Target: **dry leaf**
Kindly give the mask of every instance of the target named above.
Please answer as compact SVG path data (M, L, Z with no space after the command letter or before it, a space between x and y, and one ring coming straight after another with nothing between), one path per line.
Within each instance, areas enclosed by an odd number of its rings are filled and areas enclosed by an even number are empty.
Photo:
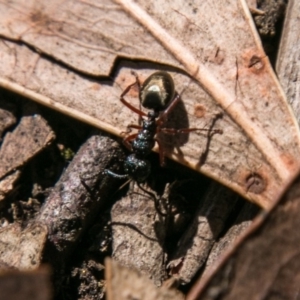
M192 133L178 140L172 140L168 147L168 156L212 177L265 208L269 208L287 183L299 168L299 134L298 127L262 47L247 6L244 0L223 2L217 1L195 1L191 3L183 1L159 2L121 0L113 1L51 1L27 1L17 0L0 2L0 32L2 39L0 46L1 59L0 70L0 85L23 94L39 102L69 114L115 134L120 134L128 124L137 122L137 116L120 103L119 95L134 79L130 70L135 69L143 81L152 71L162 68L169 71L174 78L177 92L182 93L182 102L174 117L182 125L200 128L215 128L223 130L223 134L216 134L209 138L203 133ZM131 91L129 99L138 107L137 92ZM151 61L152 63L128 63L129 59ZM99 75L113 77L113 81L95 78ZM189 73L199 84L191 81L182 71ZM215 119L222 113L223 119ZM157 63L170 66L163 67Z
M36 269L40 264L47 236L47 229L44 225L37 223L31 225L24 229L21 229L21 226L16 223L5 227L0 230L0 250L1 256L0 261L8 266L16 268L22 270L29 270Z
M0 158L1 162L0 171L0 178L1 178L10 172L23 165L31 158L51 143L55 136L52 130L44 119L39 115L32 116L24 116L21 120L19 124L14 131L6 134L0 149Z
M107 299L110 300L136 299L137 300L158 300L162 299L167 300L169 299L180 300L184 299L184 296L178 291L174 289L170 289L165 287L158 288L147 278L140 274L135 270L131 268L127 268L120 265L116 262L106 257L105 268L105 275L107 282Z
M51 286L50 271L48 267L44 266L36 270L30 271L25 271L19 272L15 270L1 270L0 275L0 288L1 292L0 296L0 300L25 300L29 299L34 300L48 300L53 299L52 296Z
M15 183L19 177L20 177L21 173L18 169L17 171L15 171L1 179L0 184L0 201L4 200L6 197L14 188Z

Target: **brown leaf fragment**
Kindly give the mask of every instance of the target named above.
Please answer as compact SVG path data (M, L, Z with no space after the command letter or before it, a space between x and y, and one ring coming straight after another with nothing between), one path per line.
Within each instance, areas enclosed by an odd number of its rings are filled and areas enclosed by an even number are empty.
M102 2L81 0L75 3L71 0L55 0L50 3L44 0L34 1L15 0L8 3L0 1L0 18L6 26L0 26L0 34L8 38L24 42L32 46L40 52L44 53L65 64L84 73L97 76L108 74L112 68L117 55L130 58L147 59L155 54L152 60L176 63L172 55L164 51L163 47L150 35L146 35L143 29L115 3L107 0Z
M8 300L6 299L15 300L48 300L52 299L51 285L50 276L50 269L44 266L36 270L30 271L24 271L20 272L16 271L1 270L0 273L0 300Z
M183 300L184 296L180 292L173 289L169 289L164 287L158 288L145 276L141 275L139 272L132 268L127 268L108 258L107 257L105 264L105 275L107 282L107 300L124 300L128 299L143 300Z
M0 159L1 163L0 168L0 179L8 173L23 165L31 158L36 154L46 147L55 137L53 132L44 119L39 115L35 115L31 116L23 116L19 124L13 132L6 134L1 147L0 152Z
M112 239L112 249L113 247L112 257L121 264L130 268L135 268L142 274L151 278L155 285L160 286L166 276L166 256L163 248L166 232L165 218L159 215L155 207L154 201L138 187L136 183L132 182L128 193L114 204L111 211Z
M9 174L0 180L0 201L4 200L7 194L9 194L14 188L14 184L19 177L21 173L21 172L17 170L18 171L12 172L14 173Z
M107 136L98 134L94 134L84 143L71 162L47 198L36 219L46 225L49 231L48 239L51 245L50 250L48 254L55 257L60 263L66 260L68 256L74 249L83 233L91 224L101 211L101 208L106 205L113 190L115 190L117 181L103 174L104 169L108 167L114 168L118 165L119 157L122 157L122 151L117 143L111 138Z
M37 223L33 224L22 230L20 225L16 223L4 227L0 231L0 261L8 265L8 266L16 268L20 270L30 270L38 268L40 264L42 258L42 254L46 240L47 234L47 229L44 225Z
M211 185L201 201L199 201L200 204L191 223L188 227L178 243L176 250L174 252L168 265L170 271L182 284L186 284L190 282L198 271L205 263L212 247L222 231L223 231L228 218L234 207L237 202L238 196L231 191L215 182L211 184Z
M258 216L247 232L248 234L233 247L233 251L227 253L226 260L221 262L215 272L211 273L209 279L199 284L194 286L187 298L188 300L197 299L273 299L296 299L299 292L300 273L299 254L300 233L299 229L300 225L300 177L298 177L276 207L269 213Z

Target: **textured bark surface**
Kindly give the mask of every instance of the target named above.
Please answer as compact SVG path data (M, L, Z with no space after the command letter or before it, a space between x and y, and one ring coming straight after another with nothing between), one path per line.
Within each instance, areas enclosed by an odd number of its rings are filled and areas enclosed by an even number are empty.
M37 216L36 220L46 225L49 231L48 238L51 245L48 252L49 256L54 258L60 262L66 260L68 255L73 251L82 235L85 231L92 223L100 212L101 207L107 206L110 195L114 189L115 180L109 180L108 176L103 174L104 169L109 166L113 166L118 161L121 151L117 143L112 139L106 136L97 135L93 135L81 148L51 192Z

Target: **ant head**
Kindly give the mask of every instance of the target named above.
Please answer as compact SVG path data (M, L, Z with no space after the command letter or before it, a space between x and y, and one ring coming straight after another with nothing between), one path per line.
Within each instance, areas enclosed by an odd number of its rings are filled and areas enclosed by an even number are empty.
M149 76L141 86L139 98L143 107L153 110L157 112L162 111L167 108L169 104L172 100L174 98L175 90L174 86L174 82L171 76L167 72L159 71L161 72L156 72Z

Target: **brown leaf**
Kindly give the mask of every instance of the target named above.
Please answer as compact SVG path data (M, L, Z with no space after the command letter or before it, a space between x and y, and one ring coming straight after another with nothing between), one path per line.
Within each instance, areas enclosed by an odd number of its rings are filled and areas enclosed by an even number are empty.
M48 300L52 299L51 296L50 269L43 267L36 270L30 271L24 271L20 272L8 270L9 271L1 271L0 276L0 288L1 292L0 296L0 300L25 300L29 299L34 300Z
M4 263L8 266L16 268L22 270L29 270L36 269L39 265L42 258L42 254L46 240L47 234L47 227L38 223L33 224L22 230L19 224L15 223L1 229L0 232L0 248L1 258L0 256L1 263Z
M107 300L113 300L117 299L120 300L127 299L154 300L158 300L162 299L167 300L169 299L180 300L184 299L184 296L179 292L175 290L164 287L159 289L153 285L153 283L147 278L139 274L136 270L128 268L118 265L118 263L108 258L107 257L105 265L105 275L107 282Z
M216 0L208 2L199 1L192 4L182 1L155 4L144 1L119 0L115 2L79 1L75 3L70 0L52 2L15 0L8 3L3 0L0 4L0 33L3 38L0 44L0 51L3 62L0 66L0 81L1 85L115 134L125 131L128 124L137 122L137 117L119 102L119 95L134 79L130 70L137 69L141 82L156 69L168 70L174 78L177 92L182 93L182 103L175 115L175 122L191 127L223 129L223 134L216 134L210 137L202 133L192 133L183 138L172 140L168 147L168 156L217 180L265 208L270 208L286 183L290 181L299 168L299 134L298 127L263 49L245 2L232 0L225 3ZM138 107L137 93L132 91L128 100ZM148 60L153 63L126 63L131 58ZM112 76L114 81L100 79L95 82L95 75ZM189 73L198 83L192 82L182 71ZM221 113L224 118L215 120ZM173 66L164 67L156 63Z
M44 119L39 115L35 115L33 116L27 116L23 117L21 121L14 131L6 134L0 150L0 158L1 162L0 169L0 178L1 178L10 172L21 166L36 154L46 147L53 140L55 136L53 132Z
M14 185L17 180L20 177L21 173L19 170L15 171L1 179L0 184L0 201L5 199L8 194L14 189Z

